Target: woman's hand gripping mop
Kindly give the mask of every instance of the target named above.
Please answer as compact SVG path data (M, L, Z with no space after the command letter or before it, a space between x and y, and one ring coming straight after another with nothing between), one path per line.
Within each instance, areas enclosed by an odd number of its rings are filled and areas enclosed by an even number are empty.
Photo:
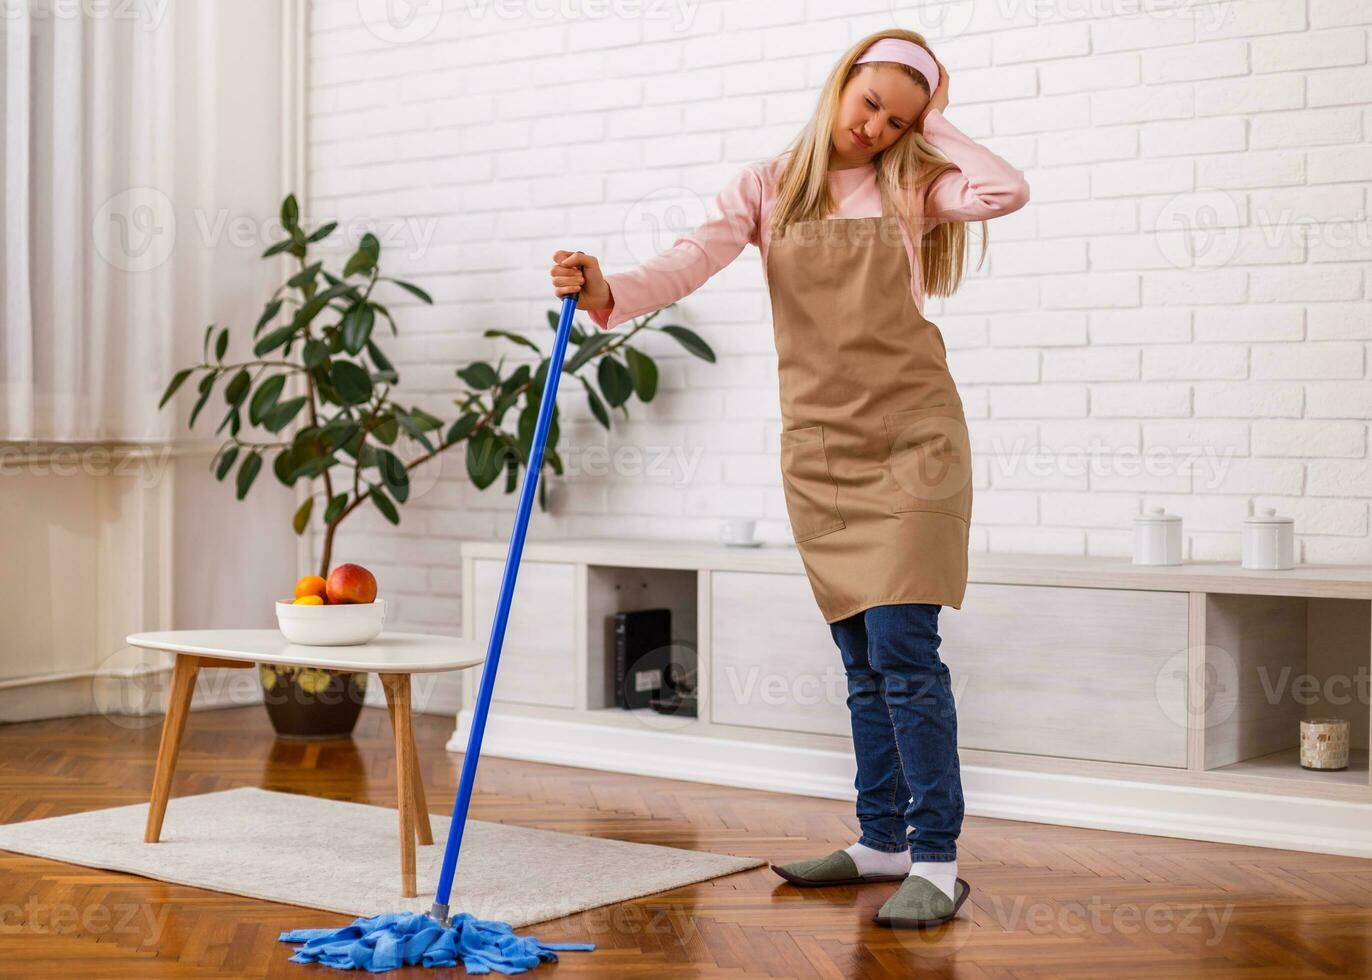
M501 587L444 855L435 898L429 914L403 912L360 918L342 929L301 929L281 933L279 941L305 944L289 958L292 963L320 963L339 969L365 969L375 973L419 963L427 967L452 967L460 960L469 974L524 972L544 961L557 961L557 951L592 950L595 944L545 944L532 937L516 937L508 923L480 920L464 912L449 918L449 900L522 550L536 486L541 473L545 447L578 294L565 295L549 366Z

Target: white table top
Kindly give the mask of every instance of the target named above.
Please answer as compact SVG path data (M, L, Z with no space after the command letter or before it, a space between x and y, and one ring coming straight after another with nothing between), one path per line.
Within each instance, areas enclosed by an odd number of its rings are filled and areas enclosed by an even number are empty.
M418 673L465 669L485 662L485 648L464 637L387 631L365 644L337 646L313 646L290 643L278 629L211 629L144 632L129 634L125 641L133 646L171 652L194 654L208 658L380 673Z

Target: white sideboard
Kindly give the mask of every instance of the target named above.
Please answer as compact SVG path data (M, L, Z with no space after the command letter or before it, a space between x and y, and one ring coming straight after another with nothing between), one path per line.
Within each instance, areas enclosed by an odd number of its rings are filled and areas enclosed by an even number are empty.
M1369 780L1369 672L1372 668L1372 568L1303 565L1288 571L1251 572L1232 562L1196 562L1164 567L1135 566L1128 559L972 553L964 607L941 611L941 656L949 667L958 709L960 754L968 814L1372 857L1372 784ZM842 663L793 547L744 548L666 540L526 540L482 751L491 755L835 798L852 798L854 770ZM698 718L614 707L611 612L660 606L672 609L674 650L696 659L699 675ZM465 633L487 642L509 543L466 541L462 546ZM1353 752L1344 772L1313 772L1298 765L1299 719L1331 716L1349 719ZM479 672L469 671L450 751L464 751Z

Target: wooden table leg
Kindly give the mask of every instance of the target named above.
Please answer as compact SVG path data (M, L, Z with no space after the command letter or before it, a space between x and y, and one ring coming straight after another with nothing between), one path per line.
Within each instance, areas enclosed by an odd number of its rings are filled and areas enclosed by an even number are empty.
M177 653L173 669L170 694L162 730L145 833L145 843L155 843L159 840L181 741L194 690L200 664L199 657Z
M410 743L410 756L413 766L410 774L415 818L415 832L420 845L430 845L434 843L421 769L419 763L417 749L413 734L411 713L411 723L405 726L403 730ZM393 739L400 737L395 730L397 723L396 713L389 688L387 688L387 705L393 732Z
M393 736L396 752L402 895L406 897L417 897L415 844L416 816L414 808L413 774L415 769L412 740L404 734L410 732L410 674L380 674L392 719Z

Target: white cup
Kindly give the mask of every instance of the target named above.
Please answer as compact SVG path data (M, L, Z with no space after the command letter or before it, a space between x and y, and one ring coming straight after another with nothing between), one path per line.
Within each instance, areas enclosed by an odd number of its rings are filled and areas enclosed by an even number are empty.
M723 522L720 527L721 540L727 545L738 545L749 544L754 541L756 520L745 518L732 518Z

